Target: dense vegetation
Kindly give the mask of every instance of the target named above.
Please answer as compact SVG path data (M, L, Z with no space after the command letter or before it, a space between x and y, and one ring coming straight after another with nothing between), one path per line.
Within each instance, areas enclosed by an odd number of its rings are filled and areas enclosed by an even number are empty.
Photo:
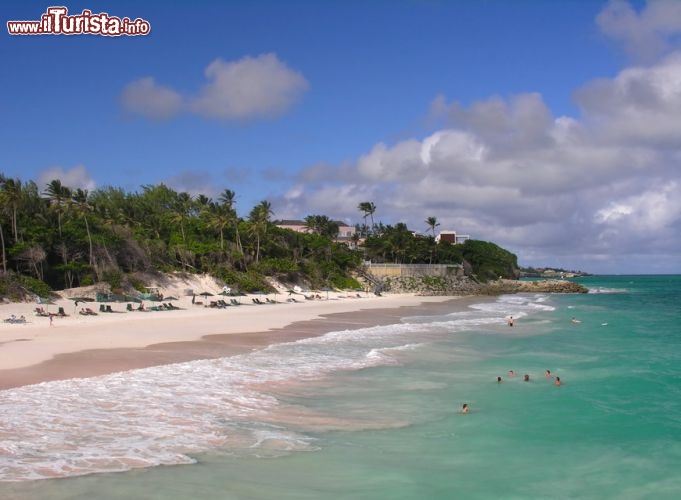
M43 186L0 175L0 295L11 295L17 286L41 294L48 289L60 289L106 281L115 289L134 282L134 273L141 271L179 271L209 273L247 291L266 288L265 276L276 276L293 283L303 278L313 286L346 288L358 285L351 274L364 261L406 263L470 263L470 270L483 279L500 276L513 277L517 266L515 256L491 243L469 240L464 245L436 244L434 237L437 220L430 216L426 221L434 236L413 235L402 222L392 227L374 223L375 204L366 201L358 207L364 218L350 246L336 242L338 224L324 215L310 215L305 219L309 232L300 233L276 227L272 221L273 213L270 203L264 200L251 209L247 217L238 217L235 205L235 193L225 188L216 201L204 195L192 196L185 192L178 192L162 184L142 186L138 192L126 192L119 188L107 187L91 192L64 186L58 178ZM366 244L357 247L362 238Z

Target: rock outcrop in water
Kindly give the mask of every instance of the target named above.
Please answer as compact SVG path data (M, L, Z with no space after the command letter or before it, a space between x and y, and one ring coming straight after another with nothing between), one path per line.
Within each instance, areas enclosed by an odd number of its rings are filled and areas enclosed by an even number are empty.
M587 293L588 289L582 285L571 281L563 280L544 280L526 281L504 280L499 280L483 285L487 289L487 293L495 295L499 294L516 293Z
M383 290L394 293L415 293L421 295L496 295L518 293L587 293L588 289L580 284L565 280L548 280L522 281L502 279L485 283L480 283L468 277L441 277L423 276L421 277L401 277L385 278L382 282Z

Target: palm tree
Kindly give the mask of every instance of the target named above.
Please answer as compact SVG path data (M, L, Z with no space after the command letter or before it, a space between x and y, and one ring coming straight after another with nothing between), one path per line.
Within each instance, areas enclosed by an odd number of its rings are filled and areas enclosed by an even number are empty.
M195 200L197 205L201 208L205 208L213 202L210 198L203 194L198 194Z
M428 226L428 227L432 232L433 237L435 237L435 228L441 225L440 224L439 222L438 222L436 217L428 217L425 221Z
M89 265L94 267L93 245L87 217L87 213L93 210L93 208L88 202L88 191L80 188L78 188L73 192L72 200L79 214L82 215L85 224L89 245Z
M310 232L321 235L333 240L337 238L339 230L339 226L337 222L333 221L326 215L310 215L305 218L305 225Z
M261 240L266 234L271 215L273 215L273 212L271 208L271 203L266 200L263 200L256 206L252 210L249 216L249 220L251 223L251 232L256 238L256 265L259 261L260 247Z
M438 222L436 217L430 216L425 221L429 228L432 232L433 238L435 238L435 228L441 224ZM430 262L428 263L432 264L433 257L433 253L431 248L430 257ZM437 247L435 247L435 251L437 251Z
M365 236L367 231L366 230L367 226L366 221L367 217L371 216L372 230L374 226L373 215L375 213L376 207L373 202L362 202L358 205L358 209L364 213L364 220Z
M22 201L22 183L20 179L5 178L4 175L0 180L0 203L2 203L8 212L10 218L11 226L14 237L14 242L18 243L17 213Z
M220 195L218 199L228 210L228 211L232 217L232 222L235 228L235 238L237 247L243 258L243 249L239 233L239 219L237 215L236 211L234 207L235 202L236 194L233 190L228 189L224 189Z
M62 233L61 218L66 209L66 205L71 201L72 194L71 189L63 185L59 179L54 179L47 184L43 194L47 196L50 201L50 208L57 212L58 226L59 237L62 238Z
M368 205L369 210L369 214L371 218L371 222L372 232L373 232L375 225L373 216L376 210L376 206L373 202L369 202L369 207Z
M0 242L2 246L2 262L3 272L5 273L7 272L6 261L6 253L5 246L4 233L2 227L2 222L0 219Z
M189 217L193 202L191 195L186 192L182 192L177 195L177 201L174 208L174 213L171 218L175 222L179 222L180 226L183 244L186 244L186 236L184 226L186 221Z
M224 189L218 198L221 203L231 209L232 209L235 203L235 199L236 195L234 191L229 189Z
M208 226L219 231L220 239L220 249L224 251L224 230L232 223L233 217L226 205L213 204L208 212Z
M2 246L2 258L3 272L5 273L7 272L6 263L6 253L5 246L4 233L2 227L2 220L0 220L0 242ZM6 178L1 172L0 175L0 186L4 185ZM0 216L4 214L0 210Z

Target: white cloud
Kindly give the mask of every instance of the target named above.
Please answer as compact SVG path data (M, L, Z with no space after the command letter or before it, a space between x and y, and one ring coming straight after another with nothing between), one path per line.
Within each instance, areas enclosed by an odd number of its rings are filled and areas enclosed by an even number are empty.
M275 54L269 53L254 58L246 57L234 62L226 62L221 59L214 60L204 71L208 82L191 102L191 109L196 113L209 118L228 119L242 119L277 116L288 110L302 95L309 87L307 80L298 72L291 69L277 58Z
M670 55L658 63L649 67L635 67L626 69L612 79L601 79L589 83L577 91L575 96L586 117L585 124L592 134L598 134L602 140L647 146L666 145L673 147L681 140L681 128L679 124L678 117L681 112L681 51Z
M167 119L175 116L182 111L193 113L207 118L225 120L236 120L277 117L288 111L302 96L309 89L309 84L302 74L290 68L273 53L228 62L221 59L216 59L208 65L204 72L207 81L196 95L183 95L169 87L158 85L153 78L149 77L134 81L125 87L121 96L121 102L125 110L152 119Z
M538 94L517 95L505 100L497 96L464 107L438 96L430 107L431 116L446 117L447 127L419 139L413 138L392 144L378 143L349 168L325 169L325 175L312 183L302 182L283 203L291 217L319 212L356 221L362 217L356 206L361 201L371 200L377 205L376 219L385 223L406 222L412 230L425 231L424 218L435 215L443 227L495 242L519 253L520 263L554 265L606 272L638 269L645 273L647 262L655 260L655 271L681 272L681 200L681 128L678 124L681 108L681 54L672 54L653 66L628 68L608 80L590 82L576 93L583 110L581 117L553 116Z
M154 119L165 119L172 118L181 110L183 105L182 98L179 94L170 88L157 85L153 78L147 77L129 83L124 89L121 97L121 101L124 109L128 112L141 115L147 118Z
M406 179L421 175L420 171L423 170L423 163L420 158L421 146L420 142L416 140L409 140L399 143L391 148L382 143L376 144L370 152L360 157L357 163L357 170L364 178L381 182Z
M62 185L74 189L80 188L90 191L96 190L96 184L85 166L78 165L66 170L62 167L51 167L44 170L39 173L36 182L41 193L47 184L56 179L61 181Z
M605 207L597 211L594 218L597 223L614 226L623 229L635 230L639 237L650 235L662 230L681 220L681 183L673 181L663 186L653 187L643 192L609 204Z
M681 33L681 3L677 0L650 0L640 12L635 10L629 2L621 0L612 0L597 16L596 21L600 29L608 36L619 42L623 43L626 50L633 56L640 60L649 61L674 48L674 37ZM675 45L678 47L678 37Z

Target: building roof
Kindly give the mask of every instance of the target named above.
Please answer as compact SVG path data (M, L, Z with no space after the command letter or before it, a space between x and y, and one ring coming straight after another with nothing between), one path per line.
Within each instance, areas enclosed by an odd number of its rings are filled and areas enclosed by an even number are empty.
M273 223L278 226L305 226L306 222L303 220L278 220ZM340 227L352 227L342 221L334 220L332 222L336 223Z

